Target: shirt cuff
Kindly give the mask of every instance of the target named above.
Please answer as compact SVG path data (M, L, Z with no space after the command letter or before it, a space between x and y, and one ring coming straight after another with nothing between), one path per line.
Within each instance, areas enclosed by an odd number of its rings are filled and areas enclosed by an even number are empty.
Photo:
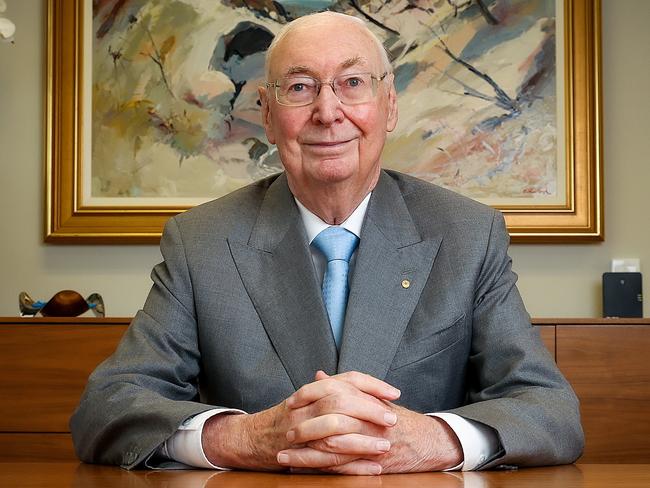
M500 446L496 433L491 427L476 421L464 418L458 415L450 413L428 413L427 415L441 419L454 431L460 442L464 456L464 461L449 470L453 470L472 471L477 469L498 454Z
M211 469L228 470L228 468L219 467L211 463L205 455L202 444L202 430L205 423L208 419L216 415L228 413L231 414L246 414L246 412L238 409L222 408L218 408L203 412L184 421L178 429L161 447L160 454L175 461L194 467Z

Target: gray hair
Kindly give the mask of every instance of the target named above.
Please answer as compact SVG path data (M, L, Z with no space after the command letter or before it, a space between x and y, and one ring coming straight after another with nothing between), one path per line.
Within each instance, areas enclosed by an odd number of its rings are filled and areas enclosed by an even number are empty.
M338 19L344 21L350 21L356 23L366 31L376 46L378 52L382 63L386 72L392 72L392 67L388 53L380 39L369 29L364 21L356 17L341 13L329 11L324 11L303 16L298 18L283 26L274 38L266 52L265 61L265 74L268 82L270 75L270 59L272 58L274 50L289 33L298 28L308 25L316 20L325 19Z

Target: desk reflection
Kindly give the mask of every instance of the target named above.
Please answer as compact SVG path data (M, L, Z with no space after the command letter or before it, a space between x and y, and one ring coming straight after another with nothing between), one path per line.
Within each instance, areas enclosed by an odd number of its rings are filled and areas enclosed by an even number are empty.
M127 471L116 468L80 464L75 471L73 486L77 488L87 488L113 486L129 488L147 488L154 487L177 488L258 488L262 487L281 488L311 488L326 485L333 488L394 488L407 486L418 488L483 488L540 486L540 481L547 488L583 487L583 473L579 468L573 465L550 468L539 468L510 471L432 473L402 474L375 476L356 476L314 475L236 472L224 472L205 470Z

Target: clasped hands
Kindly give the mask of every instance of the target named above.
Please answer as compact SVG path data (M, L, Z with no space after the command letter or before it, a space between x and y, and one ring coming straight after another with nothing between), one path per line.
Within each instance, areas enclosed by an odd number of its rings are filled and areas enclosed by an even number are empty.
M249 415L217 415L207 421L202 434L203 449L212 464L226 467L261 470L290 470L294 472L319 472L366 475L399 472L433 471L451 468L462 462L462 449L456 436L444 421L408 410L393 403L400 395L400 391L385 382L360 372L349 372L331 376L319 370L315 377L315 381L304 386L278 405L258 413Z

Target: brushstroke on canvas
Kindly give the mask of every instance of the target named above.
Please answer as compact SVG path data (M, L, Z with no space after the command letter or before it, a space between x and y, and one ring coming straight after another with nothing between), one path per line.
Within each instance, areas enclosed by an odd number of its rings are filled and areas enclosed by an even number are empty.
M257 87L263 82L264 52L279 29L294 17L328 8L366 18L393 58L401 121L385 146L383 166L398 169L478 199L514 202L557 197L563 193L561 168L558 162L558 138L556 68L556 5L554 0L286 0L282 1L260 0L94 0L93 9L91 197L125 197L131 206L141 197L181 198L186 197L214 198L282 169L275 148L267 142L260 121Z

